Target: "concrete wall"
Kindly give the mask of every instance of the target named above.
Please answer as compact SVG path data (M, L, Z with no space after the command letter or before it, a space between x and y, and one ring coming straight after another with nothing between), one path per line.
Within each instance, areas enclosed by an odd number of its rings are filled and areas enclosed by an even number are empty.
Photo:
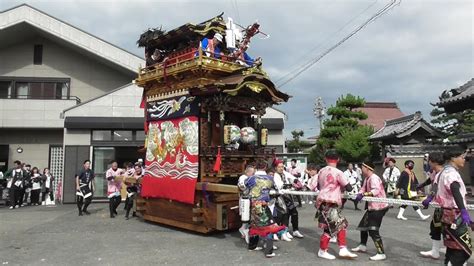
M13 167L13 162L16 160L29 164L33 167L37 167L42 170L43 168L48 167L49 163L49 144L25 144L17 143L19 144L11 143L9 151L9 168ZM19 147L23 148L23 153L19 153L15 150Z
M41 100L19 99L0 99L0 128L64 128L64 120L60 118L60 113L65 109L76 105L76 100Z
M283 118L285 122L286 120L286 116L283 112L273 108L266 108L266 112L264 116L261 118Z
M70 25L59 20L43 12L25 5L22 5L15 8L0 13L0 28L3 29L8 30L19 25L28 23L40 28L52 36L62 39L77 46L86 49L99 56L121 64L125 68L129 69L131 71L136 71L139 65L144 65L144 60L136 56L129 54L123 50Z
M275 145L284 146L285 141L283 133L283 130L269 130L268 139L268 145Z
M70 48L57 43L38 35L20 43L4 48L0 50L0 76L40 77L67 78L71 78L71 88L70 95L79 97L82 102L96 97L130 82L136 75L133 73L126 74L93 59ZM33 65L33 46L36 44L43 44L43 65Z
M49 161L49 151L50 145L62 145L63 139L62 130L29 130L13 129L9 130L0 130L0 144L9 144L9 154L8 167L11 168L15 160L19 160L23 162L31 164L32 166L36 166L40 168L48 167ZM17 152L18 147L23 149L22 153Z
M91 143L91 130L87 130L69 129L64 129L64 145L90 145Z
M282 128L282 130L269 130L268 139L268 145L275 146L281 146L282 148L282 152L286 152L285 141L284 133ZM283 119L284 123L286 121L286 117L285 113L273 108L268 108L267 107L265 115L261 118L279 118Z
M65 116L78 116L85 117L89 116L96 117L143 117L144 115L143 111L140 107L141 98L143 89L133 84L130 84L109 94L78 106L65 112Z

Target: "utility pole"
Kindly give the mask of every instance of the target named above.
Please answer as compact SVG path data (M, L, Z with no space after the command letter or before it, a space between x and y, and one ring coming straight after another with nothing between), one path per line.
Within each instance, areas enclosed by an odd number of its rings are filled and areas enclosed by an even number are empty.
M315 102L315 106L313 110L314 114L319 121L320 134L323 128L323 123L322 121L324 117L326 112L326 108L322 99L322 97L317 97Z

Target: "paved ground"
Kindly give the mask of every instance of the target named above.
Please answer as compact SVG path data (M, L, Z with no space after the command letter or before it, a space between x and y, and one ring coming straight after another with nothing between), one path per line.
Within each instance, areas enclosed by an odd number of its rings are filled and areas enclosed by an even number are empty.
M216 265L233 264L256 265L284 264L313 265L319 263L326 265L441 265L441 261L435 261L419 257L418 252L427 248L431 243L428 235L429 229L429 221L420 221L412 209L407 210L406 215L410 220L403 223L395 219L396 210L391 210L384 219L381 231L389 260L379 263L369 262L368 257L374 253L373 244L369 238L369 254L364 254L354 261L337 260L333 262L319 259L316 255L319 241L319 231L315 229L314 208L307 205L300 209L301 232L306 235L304 239L288 242L277 241L278 249L276 258L266 259L261 252L247 251L244 243L237 232L224 233L205 236L145 222L135 218L127 221L121 216L114 219L108 218L107 204L92 204L90 208L93 215L78 217L74 205L64 205L53 208L43 207L27 207L16 210L10 210L0 207L0 262L4 265L78 265L82 264L97 265L160 265L164 264L185 265ZM362 212L351 210L352 206L348 201L348 209L344 211L350 223L348 238L349 247L357 246L359 239L359 232L354 229L362 216ZM337 252L335 244L331 244L333 252ZM119 216L124 213L120 205Z

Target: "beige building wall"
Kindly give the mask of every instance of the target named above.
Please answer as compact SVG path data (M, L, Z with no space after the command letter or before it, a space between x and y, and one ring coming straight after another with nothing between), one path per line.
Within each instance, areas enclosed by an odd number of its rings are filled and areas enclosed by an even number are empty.
M144 117L144 110L140 108L141 97L144 89L133 84L128 84L102 97L95 99L94 100L78 106L64 112L64 117L69 116L76 116L85 117L89 116L98 117L137 117L141 118Z
M269 130L268 135L268 145L280 145L284 146L285 141L283 133L283 130Z
M135 77L134 73L119 71L117 67L112 67L93 59L91 55L62 45L40 36L38 36L4 48L0 49L0 76L33 77L70 78L70 95L79 97L81 101L89 100L130 82ZM43 44L43 59L42 65L33 65L33 53L35 44Z
M87 129L83 130L75 129L66 129L65 127L64 132L64 145L91 145L91 130Z
M29 164L33 167L38 167L42 171L46 167L48 167L49 161L49 150L50 144L22 144L10 144L9 155L9 166L12 167L15 160L18 160L24 163ZM22 154L16 151L17 147L21 147L23 150Z
M56 146L62 146L63 140L62 129L56 130L31 130L9 129L0 130L0 144L9 144L9 157L8 164L10 168L16 159L40 168L48 167L49 157L49 150L51 145ZM24 152L18 154L17 150L20 146Z
M283 129L279 130L273 129L269 129L268 140L268 145L271 146L281 146L283 152L286 152L285 141L284 133ZM264 116L262 116L262 119L269 118L275 118L282 119L284 124L286 122L287 118L285 113L277 109L270 107L266 108L266 112Z

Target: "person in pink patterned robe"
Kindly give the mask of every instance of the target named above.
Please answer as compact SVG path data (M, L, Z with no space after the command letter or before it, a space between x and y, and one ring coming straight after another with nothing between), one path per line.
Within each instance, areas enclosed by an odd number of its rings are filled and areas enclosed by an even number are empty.
M318 175L319 190L316 206L318 210L317 215L319 225L324 231L320 239L320 248L317 256L325 259L334 260L335 256L329 253L328 250L329 243L332 236L337 236L337 241L340 249L339 253L339 257L348 258L350 259L358 256L352 253L347 249L346 242L346 230L348 223L345 217L341 215L342 198L342 190L351 191L352 187L344 175L342 171L336 168L337 164L339 161L339 156L335 150L328 150L325 155L327 164L327 166L321 169Z
M121 201L121 195L122 181L116 179L116 177L123 175L126 172L122 169L118 168L118 165L116 161L113 161L111 167L106 171L107 187L108 185L107 193L109 200L110 218L115 218L115 215L117 215L117 208Z
M384 250L383 243L379 231L383 218L389 207L388 203L374 202L366 202L366 212L361 220L357 229L360 230L361 241L358 247L351 250L355 252L367 252L367 245L368 237L370 234L378 253L374 256L370 257L370 260L376 261L385 260L386 256ZM365 178L362 186L355 200L355 201L359 201L364 197L386 198L386 196L382 179L374 173L375 165L371 162L366 162L362 164L362 172Z
M461 147L454 146L449 148L444 154L444 158L448 163L441 172L438 178L438 190L434 201L438 202L442 209L442 216L441 220L443 229L444 243L447 249L444 263L447 265L463 265L469 259L472 254L471 236L469 231L472 226L472 220L466 206L466 188L462 178L458 170L464 167L466 154L465 150Z
M429 162L431 171L427 180L423 183L419 185L417 189L420 190L426 186L431 185L431 190L428 194L426 199L422 203L426 209L432 200L436 197L439 177L439 175L443 172L445 161L444 157L442 152L434 152L429 154ZM441 238L442 232L442 225L441 221L442 215L442 209L438 208L435 208L430 225L430 234L432 242L432 246L431 250L427 251L420 251L421 256L433 259L439 259L440 257Z

